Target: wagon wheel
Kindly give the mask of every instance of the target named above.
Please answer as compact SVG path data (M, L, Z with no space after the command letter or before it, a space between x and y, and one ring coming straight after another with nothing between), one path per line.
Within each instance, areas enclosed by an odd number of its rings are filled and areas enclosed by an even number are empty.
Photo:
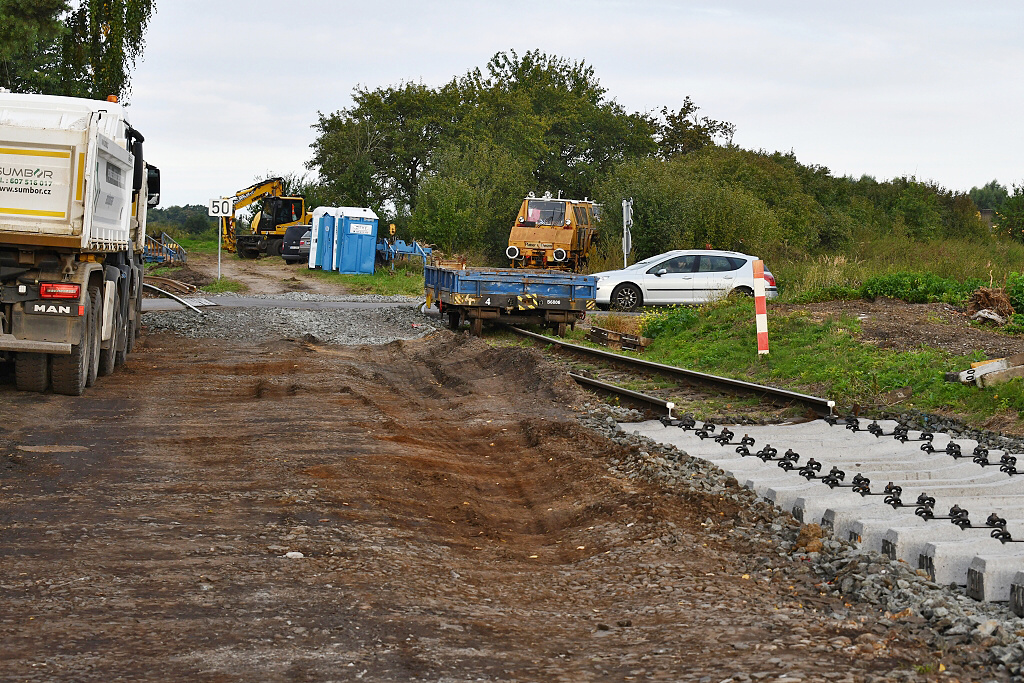
M482 336L483 318L473 318L471 322L471 331L472 335L477 336Z
M457 331L461 324L461 312L457 310L451 310L446 314L448 315L449 327L452 331Z

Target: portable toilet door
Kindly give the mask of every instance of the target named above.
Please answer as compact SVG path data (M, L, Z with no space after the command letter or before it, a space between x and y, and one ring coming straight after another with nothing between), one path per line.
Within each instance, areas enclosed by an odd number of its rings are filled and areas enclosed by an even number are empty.
M317 252L317 267L323 270L331 270L333 261L334 243L336 228L336 208L327 206L327 210L321 220L321 227L319 237L319 242Z
M378 217L372 210L365 208L343 207L338 211L344 213L343 219L339 214L336 231L335 270L341 273L352 274L373 274L376 252Z
M329 226L333 226L334 218L331 212L333 207L317 207L313 212L311 222L311 237L308 267L312 269L322 267L324 262L324 256L322 247L328 239L324 236Z

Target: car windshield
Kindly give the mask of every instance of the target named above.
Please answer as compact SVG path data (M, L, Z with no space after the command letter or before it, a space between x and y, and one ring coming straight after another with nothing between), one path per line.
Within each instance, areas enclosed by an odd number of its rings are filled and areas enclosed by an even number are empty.
M528 201L527 212L527 220L538 225L562 225L565 220L566 202L554 200L538 200L532 199Z

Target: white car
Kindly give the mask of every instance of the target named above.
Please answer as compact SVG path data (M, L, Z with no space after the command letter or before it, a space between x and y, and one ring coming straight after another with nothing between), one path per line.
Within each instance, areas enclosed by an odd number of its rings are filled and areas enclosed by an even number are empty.
M754 291L752 262L758 257L731 251L711 250L675 250L642 260L624 269L597 273L597 304L628 311L637 309L644 305L701 304L726 296L734 292L752 295ZM778 294L775 279L769 271L764 271L766 298L775 298Z

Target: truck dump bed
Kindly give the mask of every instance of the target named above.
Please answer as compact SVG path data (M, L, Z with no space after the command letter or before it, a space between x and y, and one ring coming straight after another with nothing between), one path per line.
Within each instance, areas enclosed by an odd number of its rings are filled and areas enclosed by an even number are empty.
M131 241L133 172L134 160L124 143L126 126L121 105L111 102L2 93L0 97L0 243L64 247L95 251L115 251L127 248Z

